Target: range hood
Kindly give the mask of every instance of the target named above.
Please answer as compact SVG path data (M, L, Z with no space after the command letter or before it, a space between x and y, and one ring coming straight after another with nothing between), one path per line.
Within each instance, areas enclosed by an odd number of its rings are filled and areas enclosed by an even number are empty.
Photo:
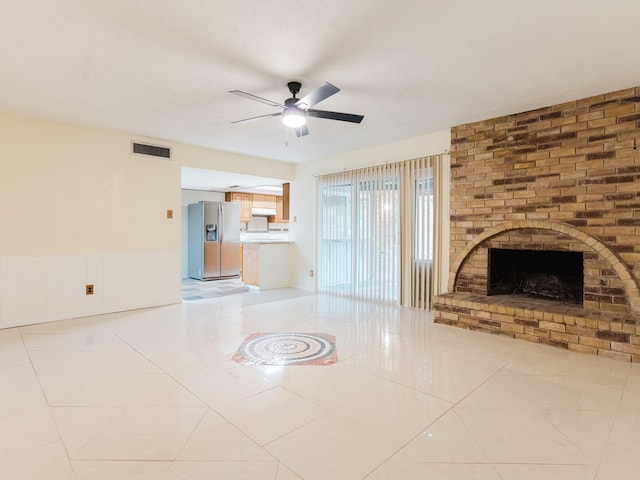
M252 208L252 215L257 216L275 216L276 214L276 210L271 208L254 208L256 207Z

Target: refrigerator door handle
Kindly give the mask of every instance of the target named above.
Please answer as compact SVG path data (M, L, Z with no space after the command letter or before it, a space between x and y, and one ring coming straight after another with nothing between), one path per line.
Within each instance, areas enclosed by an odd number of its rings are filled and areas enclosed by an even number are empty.
M224 228L225 224L224 215L224 210L222 204L218 205L219 213L219 217L220 219L219 224L223 226L219 230L219 242L222 243L224 239L223 236Z

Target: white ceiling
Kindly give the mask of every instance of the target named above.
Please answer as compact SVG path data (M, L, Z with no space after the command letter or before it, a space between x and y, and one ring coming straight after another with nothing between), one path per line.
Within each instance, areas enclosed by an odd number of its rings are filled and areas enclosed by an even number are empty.
M0 109L290 162L302 162L446 129L458 124L527 110L640 84L640 2L636 0L397 0L326 0L307 2L284 0L0 0ZM328 81L343 90L315 107L321 109L366 115L361 125L315 118L309 119L310 135L298 140L276 117L232 125L233 120L277 112L276 108L227 93L234 88L279 102L290 96L285 84L292 79L304 83L300 96Z

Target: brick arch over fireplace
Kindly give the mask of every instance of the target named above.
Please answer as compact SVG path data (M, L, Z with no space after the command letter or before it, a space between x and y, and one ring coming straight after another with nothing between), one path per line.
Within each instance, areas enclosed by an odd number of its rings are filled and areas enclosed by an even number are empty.
M581 242L597 253L609 263L623 284L629 300L631 310L636 313L640 312L640 290L637 283L628 268L611 249L597 239L576 228L569 225L542 220L517 220L504 223L487 229L481 233L461 251L458 257L452 265L448 288L450 292L454 291L457 279L461 269L469 255L486 241L503 233L514 230L531 228L551 231L569 236Z

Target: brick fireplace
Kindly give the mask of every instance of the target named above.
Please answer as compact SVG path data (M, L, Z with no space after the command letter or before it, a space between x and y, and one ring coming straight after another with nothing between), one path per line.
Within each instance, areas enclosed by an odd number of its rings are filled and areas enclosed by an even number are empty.
M448 293L435 297L436 322L629 361L640 361L640 86L536 110L458 126L452 128L451 162L450 275ZM518 263L508 255L518 250L533 252L550 252L550 271L540 268L541 260L530 260L533 281L511 272ZM517 279L513 286L489 278L490 258L507 251L505 274ZM560 285L568 275L562 267L573 262L571 287ZM551 293L547 287L555 282L560 293ZM569 256L558 256L559 252L572 252Z

